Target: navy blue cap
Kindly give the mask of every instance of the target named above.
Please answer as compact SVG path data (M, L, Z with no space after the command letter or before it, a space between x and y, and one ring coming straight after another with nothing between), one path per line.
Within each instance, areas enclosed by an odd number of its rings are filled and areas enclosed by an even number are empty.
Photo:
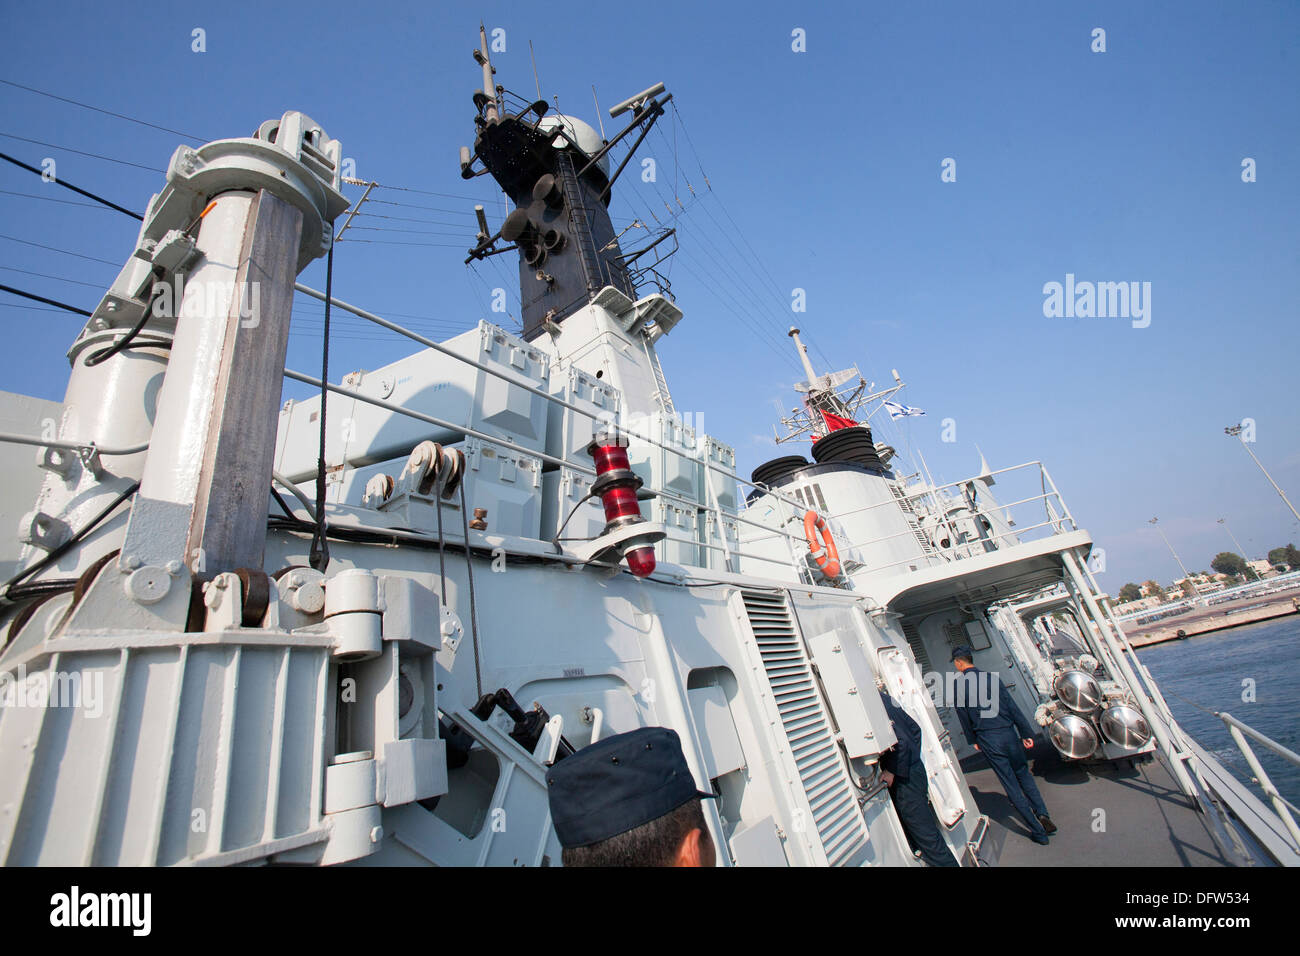
M974 653L973 648L969 645L963 644L954 648L949 661L954 661L959 657L973 661L973 657Z
M677 732L661 727L647 727L605 738L555 763L547 773L548 797L554 827L562 847L573 848L594 844L658 819L696 797L710 798L715 795L699 792L682 750Z

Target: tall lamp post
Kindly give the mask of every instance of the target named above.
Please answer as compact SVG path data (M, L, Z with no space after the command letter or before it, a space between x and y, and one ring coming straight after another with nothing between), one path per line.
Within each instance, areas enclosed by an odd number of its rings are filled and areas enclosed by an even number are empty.
M1226 519L1222 517L1216 520L1225 527L1225 530L1237 548L1239 553L1245 560L1249 561L1248 555L1237 540L1231 531Z
M1300 514L1281 488L1274 480L1251 450L1248 444L1242 436L1244 429L1241 424L1225 427L1225 433L1230 436L1238 437L1242 445L1289 509L1298 522L1300 522Z
M1163 531L1158 525L1158 518L1154 517L1148 521L1154 527L1164 540L1175 560L1184 574L1184 578L1192 589L1192 593L1189 599L1193 604L1197 603L1197 594L1195 584L1191 580L1191 576L1177 554L1169 540Z

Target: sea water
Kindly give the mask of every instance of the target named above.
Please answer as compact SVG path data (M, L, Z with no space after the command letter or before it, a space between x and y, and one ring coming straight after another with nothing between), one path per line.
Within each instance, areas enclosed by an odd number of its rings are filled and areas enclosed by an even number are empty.
M1292 751L1300 751L1300 624L1300 615L1244 626L1207 635L1168 642L1139 650L1139 657L1156 680L1172 712L1185 731L1245 783L1258 795L1262 795L1242 754L1230 736L1224 722L1206 711L1226 712ZM1256 742L1249 741L1257 757L1282 796L1300 806L1300 769Z

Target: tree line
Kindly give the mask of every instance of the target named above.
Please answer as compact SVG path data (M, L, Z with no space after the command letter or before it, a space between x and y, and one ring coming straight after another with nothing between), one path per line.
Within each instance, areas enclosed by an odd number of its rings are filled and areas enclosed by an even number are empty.
M1250 567L1245 558L1233 552L1217 553L1210 566L1216 573L1228 576L1234 580L1251 581L1260 579L1258 573ZM1148 596L1157 596L1162 602L1168 598L1167 590L1153 580L1149 580L1140 585L1130 582L1119 589L1118 598L1121 604L1142 599L1144 588ZM1268 564L1279 570L1300 570L1300 550L1290 543L1285 546L1272 549L1267 554ZM1190 581L1182 581L1182 588L1185 595L1192 596L1193 587ZM1207 572L1200 572L1204 577Z

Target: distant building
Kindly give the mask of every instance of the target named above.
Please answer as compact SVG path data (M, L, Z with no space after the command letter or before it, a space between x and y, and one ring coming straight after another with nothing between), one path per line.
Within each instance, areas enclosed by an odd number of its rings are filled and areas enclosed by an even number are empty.
M1201 595L1223 591L1227 585L1216 575L1191 574L1190 581L1196 595ZM1183 586L1183 581L1188 579L1180 579L1172 584L1168 590L1174 594L1187 596Z
M1248 566L1262 578L1269 578L1277 576L1279 572L1265 559L1259 559L1246 562Z
M1136 600L1118 604L1114 608L1115 612L1120 615L1139 612L1155 608L1160 606L1162 602L1157 596L1149 596Z

